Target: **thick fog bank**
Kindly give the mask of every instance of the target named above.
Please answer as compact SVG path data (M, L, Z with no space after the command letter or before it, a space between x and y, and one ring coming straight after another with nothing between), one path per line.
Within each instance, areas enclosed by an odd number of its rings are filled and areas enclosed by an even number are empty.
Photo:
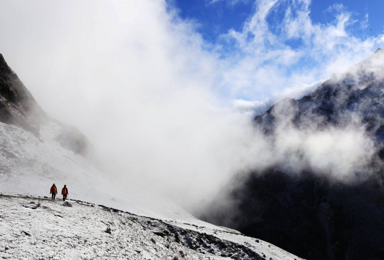
M356 21L353 13L340 6L330 8L332 19L329 23L316 23L310 19L310 1L259 0L253 5L250 16L244 19L243 27L220 35L215 43L206 41L199 32L199 25L194 21L181 19L176 6L172 1L133 0L123 1L57 1L21 2L3 0L0 5L0 50L42 107L48 114L83 131L99 153L98 162L108 174L115 177L127 189L137 185L168 196L191 211L198 212L238 173L265 169L277 163L282 163L293 172L309 167L340 180L354 180L351 169L358 169L368 162L375 149L371 139L361 129L365 122L359 122L340 128L298 130L289 126L276 134L274 140L253 127L251 115L254 111L263 111L271 104L286 97L300 97L312 90L322 80L369 56L384 40L382 35L363 38L355 36L351 27ZM302 39L300 48L291 48L290 41ZM277 29L270 23L276 19L282 26Z
M383 156L384 96L382 91L384 87L384 51L378 50L373 56L353 67L345 73L333 76L316 90L299 100L289 99L283 100L272 107L264 114L256 117L254 127L260 130L268 148L270 163L267 167L256 167L252 170L240 173L228 183L220 195L213 199L206 211L201 211L200 217L216 224L235 228L248 235L262 238L304 258L315 259L383 259L384 252L381 246L384 242L383 227L384 207L384 170Z

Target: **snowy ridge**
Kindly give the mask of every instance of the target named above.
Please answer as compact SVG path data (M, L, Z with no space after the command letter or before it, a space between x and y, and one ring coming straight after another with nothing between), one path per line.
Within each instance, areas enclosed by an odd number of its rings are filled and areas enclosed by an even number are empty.
M236 232L198 220L177 205L137 188L126 188L93 166L82 156L62 147L55 139L61 126L51 122L40 127L40 138L19 127L0 123L0 192L10 194L27 194L32 196L1 196L0 203L2 210L0 220L0 239L4 244L0 244L1 256L15 259L28 258L27 252L33 252L32 259L39 259L44 252L50 252L51 259L61 258L70 259L106 259L111 257L118 259L169 259L176 256L180 259L221 259L241 255L239 259L296 259L292 255L266 242L244 236ZM48 195L49 187L54 181L60 190L62 184L68 184L71 208L64 208L59 201L53 202L36 196ZM116 234L126 237L135 237L130 240L112 239L106 240L110 235L101 231L107 228L101 221L112 218L111 230L125 228L125 225L118 221L122 218L138 218L145 228L138 224ZM167 229L167 239L178 241L172 249L167 248L168 243L161 240L160 245L155 245L150 239L159 240L158 236L148 232L146 224L161 230ZM46 234L64 232L65 239L61 242L54 238L54 244ZM200 243L196 248L187 242L193 238ZM177 238L171 230L176 230L184 239ZM178 253L180 250L189 256L184 258ZM96 204L103 205L107 211L100 209ZM85 203L75 199L87 200L92 203ZM200 241L207 241L210 246L206 246ZM197 250L201 248L209 257ZM91 234L86 233L93 227L98 227L92 230ZM96 221L88 216L98 217ZM37 248L37 242L44 243ZM23 207L22 205L32 205L32 207ZM104 246L106 242L112 247ZM74 246L83 243L81 247ZM23 231L31 235L24 235ZM30 247L23 247L29 243ZM37 231L35 227L42 228ZM101 234L103 238L97 238Z
M140 216L103 206L76 200L70 200L64 203L59 200L53 201L46 198L40 198L17 195L19 196L0 195L0 207L7 210L0 213L0 256L4 259L160 259L272 259L300 259L286 252L260 240L248 238L236 233L231 233L220 229L214 230L214 234L209 234L204 227L193 226L199 231L194 231L190 228L183 228L171 222ZM192 226L186 222L185 226Z
M70 198L78 198L99 204L103 204L129 211L138 214L154 217L172 219L194 219L190 214L174 204L151 195L139 189L132 188L126 189L120 184L115 182L112 176L105 174L95 167L82 156L62 147L54 138L59 134L60 125L51 122L41 126L39 137L19 127L0 123L0 192L11 194L24 194L37 196L47 194L52 183L57 183L59 190L63 184L67 184Z
M9 67L0 54L0 209L0 258L9 259L194 259L298 259L288 253L263 241L245 237L238 232L210 224L199 220L169 200L140 187L135 183L122 183L115 177L113 172L106 172L95 166L87 155L91 154L93 147L84 135L75 128L67 126L47 116L17 76ZM69 203L47 199L52 182L56 184L58 192L65 183L69 190Z

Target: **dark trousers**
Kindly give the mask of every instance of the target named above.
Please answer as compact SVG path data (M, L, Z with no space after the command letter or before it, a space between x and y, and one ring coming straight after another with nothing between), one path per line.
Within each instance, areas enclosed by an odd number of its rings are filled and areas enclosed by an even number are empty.
M54 193L52 193L52 199L55 200L55 198L56 194Z
M63 195L63 201L65 201L67 197L67 195Z

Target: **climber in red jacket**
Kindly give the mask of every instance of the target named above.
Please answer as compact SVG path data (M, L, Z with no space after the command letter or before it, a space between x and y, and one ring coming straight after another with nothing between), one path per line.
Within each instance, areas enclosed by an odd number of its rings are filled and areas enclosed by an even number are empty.
M57 186L56 188L55 184L53 184L50 190L50 192L52 195L52 200L55 200L55 197L57 193Z
M65 184L64 187L62 189L63 201L65 201L67 197L68 193L68 190Z

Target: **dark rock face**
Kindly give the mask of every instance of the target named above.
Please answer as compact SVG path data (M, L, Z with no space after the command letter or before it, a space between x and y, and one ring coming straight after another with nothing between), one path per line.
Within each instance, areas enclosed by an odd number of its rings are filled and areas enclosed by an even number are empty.
M384 51L379 49L372 57L354 66L346 73L335 75L313 92L299 100L286 99L274 105L262 115L256 116L254 123L272 142L277 129L284 130L288 124L298 130L326 130L329 126L344 129L354 125L360 125L368 136L373 140L377 152L373 157L371 163L364 168L364 172L351 173L368 176L352 183L345 183L329 179L309 168L300 172L293 172L284 165L275 165L267 169L251 172L232 182L241 184L234 188L229 185L226 196L234 203L229 206L216 206L221 204L213 202L207 213L200 217L207 221L237 229L247 235L263 239L301 257L313 260L332 259L384 259L384 172L383 168L384 150Z
M0 122L8 124L13 124L33 133L34 135L39 136L39 130L42 125L54 120L48 116L41 108L31 94L18 77L7 64L3 56L0 53ZM63 147L76 153L84 156L88 154L89 150L92 146L86 136L74 127L68 126L56 121L55 122L61 126L61 133L59 133L56 139Z
M384 259L384 202L384 193L383 186L378 184L377 180L371 180L351 186L338 183L333 183L328 180L309 173L302 173L300 177L291 177L285 173L277 171L272 169L261 175L255 173L249 176L242 188L233 190L230 196L237 201L235 208L226 209L220 208L210 212L208 216L203 216L203 219L221 225L224 218L229 216L231 211L236 211L236 215L232 216L231 227L237 229L246 235L259 238L274 244L301 257L312 260L335 259Z
M15 73L10 68L7 64L3 56L0 53L0 121L4 123L17 125L39 136L39 127L47 118L45 113L39 106L31 94L26 88Z
M266 113L255 117L255 124L259 127L267 134L272 135L276 129L278 120L283 118L287 119L299 129L304 129L313 128L320 129L331 125L342 127L351 124L358 117L365 126L366 131L380 143L384 140L384 50L380 49L368 59L352 67L348 72L338 75L334 75L331 79L326 81L317 89L313 92L299 100L290 99L286 99L272 106Z

